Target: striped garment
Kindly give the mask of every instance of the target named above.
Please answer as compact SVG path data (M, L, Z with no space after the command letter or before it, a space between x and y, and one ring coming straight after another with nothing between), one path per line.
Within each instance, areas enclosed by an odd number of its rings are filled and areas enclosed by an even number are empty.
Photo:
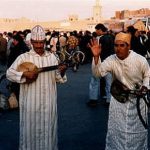
M128 102L124 103L120 103L112 97L110 104L109 111L108 128L106 140L106 146L105 150L147 150L147 140L148 132L144 127L139 119L139 117L137 113L136 102L136 101L135 97L131 96L130 97ZM112 55L104 60L104 62L99 61L97 65L95 65L93 60L92 66L92 70L94 75L97 76L105 76L108 72L112 72L113 80L117 79L120 81L130 89L135 89L135 84L143 85L147 87L149 87L149 85L150 69L146 59L143 57L132 51L131 50L129 55L126 59L122 60L118 59L116 55ZM144 120L147 120L147 110L148 110L146 105L142 100L140 106L142 116L143 116Z
M62 79L58 70L57 70L46 72L39 73L38 78L34 82L29 84L25 83L26 79L22 77L22 72L17 72L17 69L18 65L24 62L31 62L35 64L39 68L58 64L58 60L56 58L53 54L49 52L45 52L44 55L40 56L33 50L30 50L32 51L23 54L18 57L12 65L7 71L7 78L12 81L15 82L21 83L20 86L20 97L19 101L20 105L20 141L19 150L58 150L57 143L57 95L56 82L64 83L67 79L65 75Z

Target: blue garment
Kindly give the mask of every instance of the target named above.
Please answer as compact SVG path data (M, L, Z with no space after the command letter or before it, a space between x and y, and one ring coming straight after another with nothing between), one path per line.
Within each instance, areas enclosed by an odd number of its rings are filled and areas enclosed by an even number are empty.
M110 102L111 96L110 90L112 79L112 77L110 73L109 73L104 77L105 81L105 92L106 96L102 96L100 93L100 78L98 77L96 77L92 75L91 78L89 85L89 99L92 100L98 100L100 98L104 98L108 101L106 102Z
M112 76L109 72L105 77L104 75L105 81L105 90L106 96L102 97L107 99L105 100L108 102L110 102L111 98L110 87L111 89L112 77Z
M10 81L9 82L6 78L6 71L7 67L6 62L4 62L0 61L0 94L2 94L6 96L7 97L9 97L10 93L8 88Z
M8 98L10 95L9 89L8 88L9 84L10 80L9 82L6 78L5 72L6 74L7 65L6 67L6 62L5 61L1 61L0 59L0 108L5 110L8 109Z
M6 63L4 63L0 61L0 74L1 74L5 73L7 68Z
M100 95L100 78L94 77L96 76L91 76L91 79L89 85L89 99L94 100L98 100L98 99Z

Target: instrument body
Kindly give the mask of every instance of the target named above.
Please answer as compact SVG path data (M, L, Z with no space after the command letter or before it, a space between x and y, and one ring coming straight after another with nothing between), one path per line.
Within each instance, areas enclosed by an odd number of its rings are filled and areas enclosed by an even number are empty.
M51 66L40 68L39 68L34 64L31 62L25 62L21 64L20 64L17 69L17 71L21 72L30 71L34 71L38 73L42 72L55 70L58 69L58 65Z
M22 72L23 72L23 74L26 78L26 83L31 83L37 79L39 73L47 71L50 71L58 69L58 65L51 66L40 68L39 68L34 64L31 62L25 62L23 63L18 66L17 71Z

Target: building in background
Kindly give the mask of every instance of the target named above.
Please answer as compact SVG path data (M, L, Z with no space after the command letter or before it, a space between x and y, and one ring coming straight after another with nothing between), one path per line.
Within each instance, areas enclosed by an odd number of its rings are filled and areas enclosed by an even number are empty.
M68 18L64 20L54 21L41 22L39 21L32 21L24 17L15 19L5 18L0 18L0 32L17 30L32 29L35 25L39 24L45 28L45 30L49 30L66 31L74 31L72 30L83 31L88 30L92 32L94 31L95 26L97 23L101 23L105 24L108 28L108 29L113 31L118 32L122 30L125 30L126 26L130 25L134 25L138 20L141 20L144 24L145 25L147 30L149 29L150 31L150 9L146 8L144 8L137 10L128 10L116 11L115 16L111 18L108 20L103 19L102 14L102 8L101 1L99 0L95 0L95 4L93 4L92 11L93 12L89 18L82 19L78 18L81 17L76 14L74 14L68 15ZM141 29L144 29L142 26Z
M150 30L150 9L146 8L142 8L138 10L128 10L116 11L115 13L115 17L114 17L111 19L117 20L117 21L122 23L123 25L124 30L125 28L126 30L127 26L132 25L136 25L134 26L140 30Z
M94 23L98 23L102 21L102 7L100 3L100 0L96 0L96 2L94 6L93 7L93 19Z
M83 19L79 19L79 16L75 14L70 14L66 20L52 21L43 22L37 21L32 21L28 19L23 17L23 18L12 19L8 18L1 18L0 21L1 26L0 27L0 32L5 31L22 30L26 29L30 29L37 24L39 24L45 28L46 30L50 30L67 31L73 31L71 30L83 31L85 30L94 31L94 28L97 23L102 22L102 16L101 11L102 13L102 7L100 3L100 0L95 0L95 3L93 7L92 6L93 12L89 18Z

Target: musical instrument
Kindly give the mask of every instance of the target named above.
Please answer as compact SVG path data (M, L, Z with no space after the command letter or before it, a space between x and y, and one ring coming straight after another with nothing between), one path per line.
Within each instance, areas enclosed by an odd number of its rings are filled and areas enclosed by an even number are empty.
M34 71L38 73L44 72L47 71L52 71L58 69L58 65L51 66L39 68L34 64L31 62L25 62L21 64L20 64L17 69L17 71L22 72L30 71Z
M24 76L26 77L26 83L31 83L37 79L39 73L47 71L52 71L58 69L59 69L62 76L62 72L63 74L65 69L63 65L63 64L51 66L39 68L34 64L31 62L25 62L21 64L20 64L17 69L17 71L22 72L24 72Z

